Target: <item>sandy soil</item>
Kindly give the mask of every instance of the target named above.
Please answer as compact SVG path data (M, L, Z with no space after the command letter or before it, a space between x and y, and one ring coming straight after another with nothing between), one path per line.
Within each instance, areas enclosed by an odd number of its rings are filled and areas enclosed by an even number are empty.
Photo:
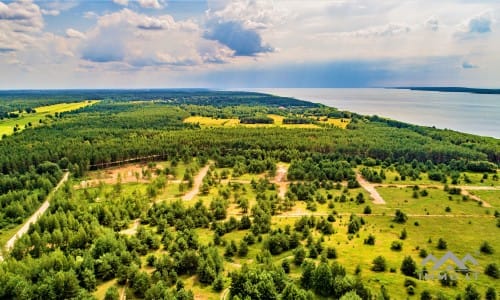
M210 167L210 164L208 164L200 170L200 171L194 178L193 188L181 198L186 201L191 200L198 194L200 186L202 185L203 179L206 175Z
M356 178L359 183L361 186L363 188L369 193L371 198L373 199L373 203L378 205L385 204L386 204L385 200L382 198L375 188L375 186L370 183L361 176L361 174L357 173L356 174Z
M132 164L130 165L120 166L98 171L93 171L90 175L96 179L93 179L81 181L79 185L74 186L75 189L85 188L98 186L102 182L106 184L113 184L117 183L118 177L121 176L121 182L124 183L136 182L147 183L150 181L142 176L142 170L147 169L147 165L143 164ZM154 169L153 168L151 178L155 178ZM138 173L139 179L136 178Z

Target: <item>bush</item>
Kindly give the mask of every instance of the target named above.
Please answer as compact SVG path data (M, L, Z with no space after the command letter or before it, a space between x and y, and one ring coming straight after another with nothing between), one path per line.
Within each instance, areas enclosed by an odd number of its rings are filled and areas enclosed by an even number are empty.
M372 211L370 206L366 206L364 209L364 214L371 214L372 212Z
M406 222L408 218L406 214L398 209L399 210L396 210L394 219L393 220L394 222L399 223L404 223Z
M441 250L443 250L447 249L447 243L444 239L440 238L438 241L437 248Z
M223 290L224 288L224 280L222 276L222 275L219 274L215 279L212 285L212 289L217 292L219 292Z
M496 300L497 298L496 292L495 288L491 287L489 287L486 292L485 295L485 299L488 300Z
M485 274L491 277L496 279L500 278L500 274L498 266L494 263L489 263L485 268Z
M401 251L403 247L403 245L401 241L393 241L391 245L390 249L394 251Z
M420 249L419 254L420 257L423 258L427 257L428 255L427 251L424 249Z
M412 256L406 256L403 261L400 269L403 274L407 276L415 276L417 268L417 266L415 262L411 257Z
M387 264L386 259L382 256L378 256L373 260L372 264L373 264L371 269L375 272L383 272L387 270Z
M489 243L485 241L485 243L484 241L480 247L480 251L483 253L488 254L492 254L494 253L494 249L493 248Z
M337 253L336 249L332 247L328 247L327 250L327 258L330 259L336 259L337 257Z
M364 240L364 244L369 245L374 245L375 243L375 236L371 234Z
M427 290L423 290L425 291L422 291L420 298L420 300L432 300L432 296L430 292Z
M417 287L417 283L414 280L410 279L405 279L404 284L405 288L406 287L410 286Z

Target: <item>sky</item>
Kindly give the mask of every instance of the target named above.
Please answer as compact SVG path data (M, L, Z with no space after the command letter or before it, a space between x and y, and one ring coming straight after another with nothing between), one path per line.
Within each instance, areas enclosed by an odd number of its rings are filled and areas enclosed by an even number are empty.
M63 0L0 0L0 89L128 88L208 87L212 88L307 87L458 86L500 88L500 0L300 0L205 0L95 0L91 1Z

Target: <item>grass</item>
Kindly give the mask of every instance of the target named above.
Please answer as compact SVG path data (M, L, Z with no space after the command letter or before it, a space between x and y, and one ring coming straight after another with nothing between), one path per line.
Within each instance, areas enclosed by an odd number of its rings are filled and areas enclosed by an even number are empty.
M499 210L500 212L500 190L470 190L469 192L474 195L478 196L481 199L487 202L494 208Z
M313 124L283 124L284 117L276 115L270 114L266 116L268 116L274 120L274 124L240 124L240 120L235 118L227 119L218 119L209 117L195 116L191 116L183 120L188 123L198 124L202 127L233 127L240 126L252 128L276 127L291 128L321 128L317 125Z
M458 195L450 195L441 189L427 188L429 195L425 197L421 196L417 199L413 198L413 189L409 187L404 188L400 187L379 187L377 190L387 203L386 208L393 210L400 209L409 214L451 214L455 215L459 214L466 215L472 214L477 215L484 215L487 209L483 207L481 207L477 201L471 200L463 201L463 197ZM445 211L448 206L452 210L449 212Z
M334 118L320 117L320 121L318 122L325 124L329 124L339 128L346 129L347 125L350 123L351 119L345 118Z
M36 113L22 113L18 118L12 119L6 119L0 120L0 139L5 135L12 135L14 132L14 128L18 125L18 131L25 129L27 125L31 123L33 127L39 126L49 115L53 115L56 113L58 113L76 110L83 107L94 104L98 102L97 100L90 100L88 101L72 103L62 103L46 106L39 107L35 108Z
M334 208L329 208L328 203L322 204L317 203L317 209L314 213L306 209L306 202L297 201L293 211L308 214L321 214L317 218L324 218L334 210L338 213L334 224L335 234L323 237L325 247L335 247L338 255L337 261L344 266L349 274L354 274L356 266L360 265L363 282L377 295L381 285L385 286L393 299L417 299L423 290L429 290L434 295L441 292L450 299L461 293L469 282L463 277L459 277L458 288L443 288L437 280L425 281L414 279L417 283L416 296L408 296L404 287L404 282L407 277L401 274L400 265L405 256L411 256L420 268L419 249L423 248L440 259L447 251L451 251L461 258L469 253L479 262L479 266L472 269L479 272L478 280L473 283L482 295L489 286L499 290L500 283L488 277L482 273L487 264L500 261L500 237L497 233L496 220L490 215L499 205L498 191L472 191L492 204L494 208L487 209L479 206L475 200L463 201L461 196L453 196L450 202L448 194L440 188L427 188L429 196L413 199L413 187L381 187L376 188L386 201L386 205L371 205L368 194L362 188L347 190L347 202L334 202ZM225 269L224 273L239 269L242 265L255 263L255 256L263 251L268 234L262 234L262 241L250 246L248 254L245 258L235 257L224 262ZM220 294L213 291L210 285L204 285L198 282L196 276L182 276L185 286L193 291L196 299L220 299ZM346 234L350 213L362 214L368 204L372 209L372 215L362 216L366 222L357 235ZM188 206L201 200L208 206L211 200L218 195L219 190L228 186L220 183L212 187L208 195L198 195L193 199L184 203ZM293 226L299 217L273 216L272 221L272 229L283 228L287 225ZM169 183L157 199L179 199L178 184ZM237 194L250 200L250 206L255 204L255 192L249 183L242 183ZM379 273L371 271L372 261L378 255L384 256L388 264L388 271ZM213 242L214 231L204 228L197 228L199 243L206 245ZM224 235L222 239L227 242L234 241L238 244L248 232L247 230L235 230ZM234 202L235 191L231 190L229 201L228 218L233 215L239 218L241 211ZM397 224L392 221L395 209L401 209L410 216L405 224ZM407 231L408 237L402 241L404 248L400 251L390 250L392 241L398 240L403 229ZM123 193L129 193L137 189L144 191L146 183L123 184ZM479 247L483 241L488 241L496 251L491 255L480 254ZM287 251L272 257L272 261L279 266L284 258L292 260L293 251ZM101 300L107 289L113 282L101 283L94 295ZM318 189L319 193L334 198L342 194L343 190L333 190ZM300 276L301 268L291 264L290 278L297 281ZM437 250L437 242L440 237L447 241L448 250ZM363 240L371 234L377 239L374 246L364 245ZM355 198L361 192L365 199L365 203L356 205ZM313 231L314 241L323 236L317 231ZM221 255L225 254L223 245L217 247ZM251 178L256 175L244 174L239 178ZM107 185L104 189L104 193L112 189L112 185ZM168 166L168 162L157 163L160 167ZM270 195L277 191L265 191ZM451 212L444 211L449 205ZM461 215L475 215L476 217L459 216ZM217 168L216 172L220 173L223 169ZM389 272L392 267L396 272ZM230 286L227 280L226 287Z

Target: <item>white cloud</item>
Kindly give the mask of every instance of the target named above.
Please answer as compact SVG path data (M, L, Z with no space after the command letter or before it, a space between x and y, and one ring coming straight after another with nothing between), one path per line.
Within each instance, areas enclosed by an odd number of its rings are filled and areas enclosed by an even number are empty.
M432 31L438 31L439 29L439 20L434 16L433 16L429 18L424 22L424 27Z
M164 5L162 0L138 0L139 5L144 8L159 9L163 8Z
M50 10L42 9L41 11L43 15L57 16L61 13L60 12L59 10Z
M154 17L138 13L126 8L120 11L102 16L98 19L97 26L86 33L86 41L80 46L81 57L87 61L97 63L121 63L133 68L156 67L173 67L201 65L205 63L218 63L226 61L232 57L232 51L216 42L206 40L201 37L202 30L197 24L191 21L176 21L171 15L165 15Z
M457 26L458 33L473 34L483 34L488 33L492 31L492 25L495 20L492 11L489 10L471 17L466 20Z
M128 0L113 0L113 2L119 5L126 6L128 5Z
M385 25L371 27L355 31L349 32L344 32L340 34L343 35L357 37L385 37L392 36L409 33L413 29L407 24L394 23L390 23Z
M83 16L84 18L89 19L96 19L100 16L98 14L92 11L88 11L83 14Z
M68 28L70 29L67 29L65 33L66 33L66 37L70 38L74 38L81 39L85 38L85 34L72 28Z

